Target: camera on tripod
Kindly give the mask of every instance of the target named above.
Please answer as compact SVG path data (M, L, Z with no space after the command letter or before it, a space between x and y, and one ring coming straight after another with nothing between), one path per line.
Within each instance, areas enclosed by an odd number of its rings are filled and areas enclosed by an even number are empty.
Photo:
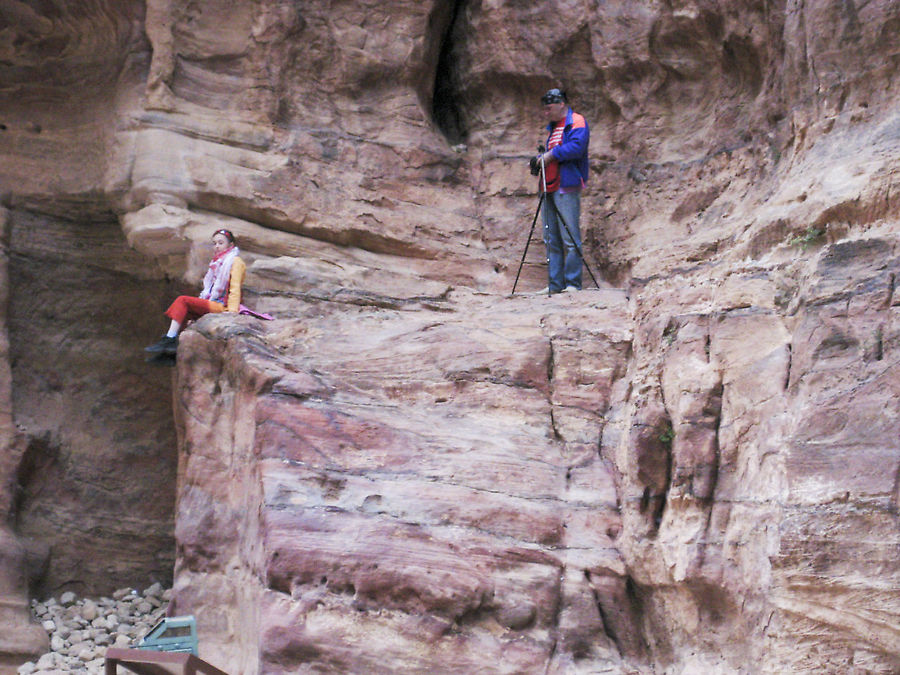
M544 145L538 145L538 152L541 154L534 156L529 160L530 170L531 175L536 176L540 175L541 167L541 157L545 151Z

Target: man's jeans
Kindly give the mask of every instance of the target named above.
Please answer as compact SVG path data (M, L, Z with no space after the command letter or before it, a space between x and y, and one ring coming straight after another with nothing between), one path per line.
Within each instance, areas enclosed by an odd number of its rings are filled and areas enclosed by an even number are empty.
M543 238L546 248L548 263L548 286L551 293L559 292L570 286L580 290L582 286L582 261L577 249L581 248L580 219L580 191L561 193L557 191L546 194L543 210ZM564 219L565 225L559 220L557 209Z

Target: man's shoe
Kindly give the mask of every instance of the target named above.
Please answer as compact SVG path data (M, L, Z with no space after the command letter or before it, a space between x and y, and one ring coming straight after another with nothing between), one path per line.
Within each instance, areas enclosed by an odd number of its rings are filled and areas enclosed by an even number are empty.
M570 285L565 288L563 292L569 292L580 291L581 289L577 287L573 286Z
M178 339L175 337L163 336L160 340L144 349L146 352L157 353L174 354L177 349Z

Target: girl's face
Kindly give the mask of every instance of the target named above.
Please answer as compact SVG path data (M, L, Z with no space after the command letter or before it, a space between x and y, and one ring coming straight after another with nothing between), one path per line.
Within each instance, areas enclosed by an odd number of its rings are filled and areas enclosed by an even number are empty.
M216 254L222 253L227 250L231 247L231 243L225 235L218 233L212 237L214 250Z

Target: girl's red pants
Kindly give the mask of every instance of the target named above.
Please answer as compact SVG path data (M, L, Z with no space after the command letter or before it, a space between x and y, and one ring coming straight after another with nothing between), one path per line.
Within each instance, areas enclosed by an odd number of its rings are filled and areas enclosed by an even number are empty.
M194 320L206 314L222 312L225 307L220 303L192 296L178 296L164 314L181 325L183 325L187 319Z

